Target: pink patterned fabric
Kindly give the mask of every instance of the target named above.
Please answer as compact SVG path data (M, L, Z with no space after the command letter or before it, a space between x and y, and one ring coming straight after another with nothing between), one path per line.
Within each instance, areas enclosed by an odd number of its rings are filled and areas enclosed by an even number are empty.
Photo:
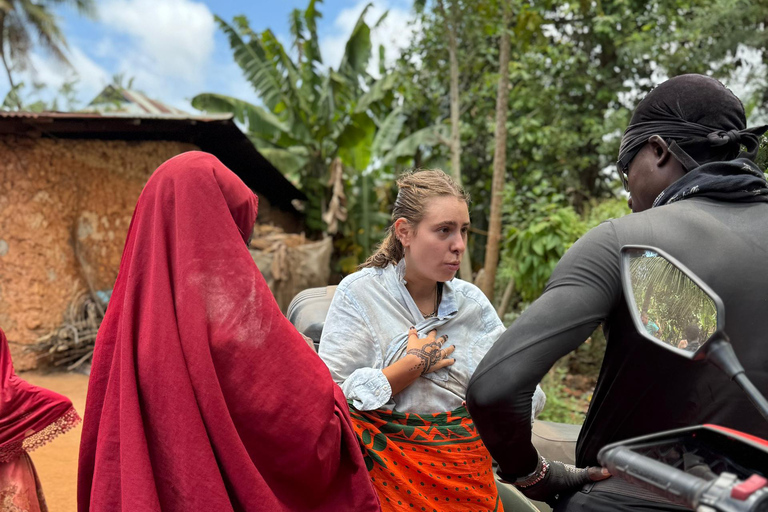
M22 453L31 451L47 443L59 435L68 431L80 422L80 418L68 398L47 389L32 385L15 375L8 344L5 334L0 330L0 464L18 459Z
M26 452L22 452L15 460L0 463L0 512L47 512L48 510L39 479L29 456Z

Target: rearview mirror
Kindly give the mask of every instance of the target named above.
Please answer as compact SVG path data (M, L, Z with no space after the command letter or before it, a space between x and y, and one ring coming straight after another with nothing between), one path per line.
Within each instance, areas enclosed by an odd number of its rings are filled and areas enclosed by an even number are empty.
M644 336L659 345L689 359L703 359L706 354L704 347L716 335L724 330L724 307L718 296L683 265L658 249L638 246L625 246L621 250L622 278L625 296L637 330Z

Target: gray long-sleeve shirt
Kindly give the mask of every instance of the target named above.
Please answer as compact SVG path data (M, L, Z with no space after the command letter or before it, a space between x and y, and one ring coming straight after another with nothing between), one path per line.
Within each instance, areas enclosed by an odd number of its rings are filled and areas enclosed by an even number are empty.
M768 426L740 388L708 363L687 361L644 339L634 327L622 293L620 277L620 247L631 244L656 246L680 261L707 283L723 300L727 312L726 331L751 381L764 393L768 393L768 271L768 203L738 204L692 198L601 224L579 240L559 262L542 296L503 334L478 367L469 385L467 404L484 442L506 476L528 475L536 466L536 452L531 442L527 408L534 386L557 360L580 345L599 324L603 324L608 344L598 382L577 446L577 465L596 465L598 449L607 444L636 436L703 423L713 423L768 438Z

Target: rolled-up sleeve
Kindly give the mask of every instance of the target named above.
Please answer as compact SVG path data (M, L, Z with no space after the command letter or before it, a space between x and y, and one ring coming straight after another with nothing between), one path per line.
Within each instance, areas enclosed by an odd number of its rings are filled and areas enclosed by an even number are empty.
M388 380L381 370L382 357L381 349L376 342L364 313L348 295L345 289L340 287L335 294L328 312L319 347L319 355L329 368L333 379L341 388L347 399L351 400L354 407L359 410L373 410L381 407L391 400L392 390Z

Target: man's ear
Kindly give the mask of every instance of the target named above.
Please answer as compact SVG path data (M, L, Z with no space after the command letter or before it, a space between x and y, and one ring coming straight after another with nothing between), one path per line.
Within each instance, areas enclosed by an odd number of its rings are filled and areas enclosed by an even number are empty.
M410 240L412 232L411 226L407 219L401 217L396 220L394 224L394 228L395 234L400 241L404 248L410 245Z
M656 160L657 167L662 167L668 162L671 156L667 143L658 135L654 135L649 138L648 143Z

